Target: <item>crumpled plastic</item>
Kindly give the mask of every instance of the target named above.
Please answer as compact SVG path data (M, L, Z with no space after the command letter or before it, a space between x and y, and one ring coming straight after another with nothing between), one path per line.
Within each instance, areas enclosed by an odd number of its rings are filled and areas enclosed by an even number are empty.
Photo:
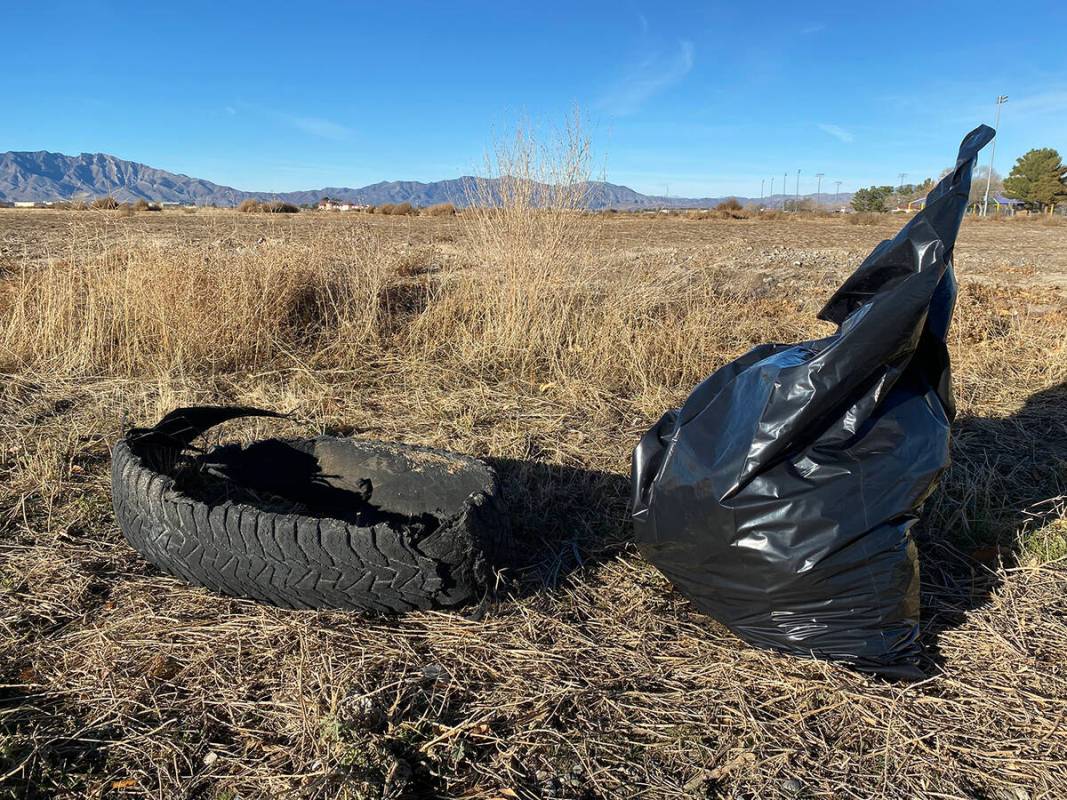
M958 290L951 261L979 150L993 138L995 131L984 124L964 137L954 169L930 193L924 206L893 239L881 242L827 302L818 317L839 326L825 338L793 344L763 344L720 369L697 386L680 409L668 411L642 438L633 453L631 512L639 549L693 604L751 644L797 655L837 661L890 678L919 679L919 562L910 530L949 460L949 431L955 412L946 339Z

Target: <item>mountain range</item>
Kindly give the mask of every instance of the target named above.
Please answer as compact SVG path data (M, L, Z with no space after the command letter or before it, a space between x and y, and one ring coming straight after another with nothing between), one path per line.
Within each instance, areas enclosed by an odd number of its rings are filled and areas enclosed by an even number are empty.
M241 190L100 153L72 156L44 151L10 151L0 154L0 201L29 201L42 202L111 196L124 203L140 200L198 205L234 206L247 199L278 200L299 205L317 203L323 196L358 204L374 205L407 202L420 207L449 201L458 206L466 206L476 179L469 176L436 182L398 181L381 182L358 188L336 187L278 193ZM712 208L727 198L691 198L644 195L627 187L597 180L586 185L587 206L592 209ZM775 195L762 200L769 207L779 207L793 195ZM741 203L752 202L754 198L736 197ZM840 200L846 203L851 194L841 193Z

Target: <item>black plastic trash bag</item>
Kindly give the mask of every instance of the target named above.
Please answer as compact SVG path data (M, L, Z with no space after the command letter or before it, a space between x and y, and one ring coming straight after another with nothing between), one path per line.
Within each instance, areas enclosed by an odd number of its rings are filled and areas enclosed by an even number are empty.
M949 426L955 415L946 339L956 295L951 253L965 210L977 153L995 134L983 125L964 138L954 170L930 192L925 206L894 239L882 242L834 294L818 316L840 327L827 338L795 344L764 344L717 371L695 388L681 409L669 411L640 439L632 461L632 514L640 549L694 604L752 644L795 654L848 662L858 669L897 678L921 678L918 666L919 578L917 553L909 531L949 459Z

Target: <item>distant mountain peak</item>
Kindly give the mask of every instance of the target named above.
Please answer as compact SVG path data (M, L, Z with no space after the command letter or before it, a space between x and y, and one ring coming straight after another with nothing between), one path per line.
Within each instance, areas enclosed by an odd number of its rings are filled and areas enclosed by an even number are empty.
M432 182L406 181L383 181L359 188L336 187L280 193L245 191L100 153L83 153L72 156L43 151L12 151L0 154L0 201L32 201L41 202L111 196L122 202L143 200L202 205L236 206L245 199L276 199L296 204L315 204L324 196L361 205L408 202L419 207L448 202L465 207L477 178L470 176ZM624 186L598 181L587 184L587 206L592 209L711 208L726 198L672 198L644 195ZM768 206L781 206L783 197L769 198ZM750 202L751 198L738 197L740 202Z

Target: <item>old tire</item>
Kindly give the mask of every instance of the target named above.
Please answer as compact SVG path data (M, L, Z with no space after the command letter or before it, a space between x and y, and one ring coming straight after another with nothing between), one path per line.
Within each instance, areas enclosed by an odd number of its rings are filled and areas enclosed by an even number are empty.
M499 487L494 471L479 460L435 449L332 437L274 442L316 456L329 480L349 481L368 476L375 482L375 500L402 514L433 513L440 525L417 540L409 532L383 521L367 526L324 515L276 512L245 501L226 498L202 500L179 489L173 476L156 470L124 440L113 447L112 488L116 518L128 542L155 566L189 583L234 596L251 598L290 608L335 608L397 613L421 609L456 607L484 596L491 575L493 556L509 546L507 519L499 506ZM240 445L215 450L242 454Z

